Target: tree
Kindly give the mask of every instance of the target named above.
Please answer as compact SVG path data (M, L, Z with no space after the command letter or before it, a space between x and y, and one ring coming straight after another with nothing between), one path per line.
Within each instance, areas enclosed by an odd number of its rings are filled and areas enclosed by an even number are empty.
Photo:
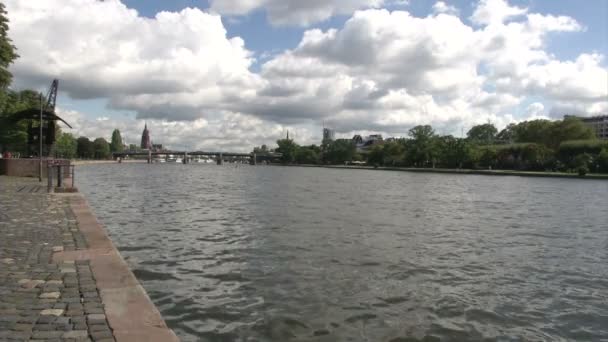
M112 136L110 146L110 151L113 152L121 152L124 150L122 138L119 130L115 129L112 134Z
M517 124L512 123L508 125L496 135L496 140L502 143L512 143L516 140L515 139L516 132L515 132Z
M58 157L71 159L76 157L77 153L77 142L75 138L69 133L62 133L57 139L55 146L55 153Z
M320 149L314 145L309 146L303 146L297 149L296 154L296 162L299 164L318 164L319 160Z
M7 69L18 56L16 52L16 49L8 35L9 25L8 26L9 21L7 15L4 4L0 2L0 89L4 92L10 84L12 79L12 75Z
M599 168L600 172L607 173L608 173L608 148L604 149L603 149L598 156L597 161L598 159Z
M546 143L548 147L555 148L559 147L562 142L573 140L595 140L596 138L595 134L592 128L588 126L578 118L574 117L567 117L563 120L554 122L549 131Z
M547 145L547 139L551 133L553 123L549 120L539 119L540 120L525 121L518 124L514 127L515 142L520 143L538 143Z
M383 145L374 145L368 155L367 163L371 165L378 166L383 165L384 163L384 149Z
M95 150L94 147L93 142L92 142L86 137L79 137L77 140L77 156L80 158L85 159L89 159L94 157Z
M283 155L281 158L283 163L291 163L295 162L296 158L296 154L299 146L291 139L281 139L277 141L278 148L275 150Z
M497 151L495 147L490 146L486 146L480 148L477 153L478 153L477 159L478 159L480 165L485 168L490 168L490 169L495 167L497 159Z
M106 159L110 157L110 146L107 141L103 138L98 138L93 141L94 150L94 157L97 159Z
M440 163L442 166L450 168L461 168L465 165L470 165L472 160L471 153L471 146L468 140L456 138L450 135L438 138L439 157Z
M13 119L13 114L19 111L32 108L39 108L40 104L40 93L32 90L24 90L19 92L11 91L5 92L0 89L0 94L3 94L0 98L0 148L14 152L19 152L25 155L28 151L28 127L30 123L38 124L38 120L23 120L17 121Z
M409 143L409 149L411 153L408 156L409 161L416 166L423 167L430 163L434 163L437 156L438 152L434 131L430 125L419 125L421 126L416 126L409 130L408 135L412 138Z
M482 144L488 145L493 143L496 137L498 130L493 124L487 123L488 124L477 125L472 127L467 133L468 139L477 143Z
M356 150L354 143L349 139L338 139L328 143L325 151L323 155L323 158L325 162L333 164L341 164L345 162L349 162L353 160Z

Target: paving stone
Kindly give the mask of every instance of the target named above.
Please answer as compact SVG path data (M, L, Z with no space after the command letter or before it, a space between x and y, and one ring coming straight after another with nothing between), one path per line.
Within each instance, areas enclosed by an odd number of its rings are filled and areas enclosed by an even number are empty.
M60 298L61 294L60 292L45 292L41 294L40 294L39 298L44 299L56 299Z
M109 338L113 338L113 336L112 332L108 329L104 330L98 331L93 331L90 333L94 341L95 340L99 340Z
M32 335L33 340L34 339L43 339L60 338L66 332L58 331L35 331Z
M64 310L60 309L45 309L47 310L42 310L40 314L42 315L46 315L61 316L64 312Z
M72 330L74 331L65 332L62 336L62 338L67 339L73 338L74 339L83 338L87 338L89 335L87 330Z

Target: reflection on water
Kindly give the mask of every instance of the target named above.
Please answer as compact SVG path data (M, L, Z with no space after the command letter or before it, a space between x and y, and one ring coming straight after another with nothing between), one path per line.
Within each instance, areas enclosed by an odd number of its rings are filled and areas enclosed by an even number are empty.
M608 182L575 180L449 175L327 169L235 166L114 164L78 167L79 189L85 193L99 218L169 324L184 341L437 341L608 340Z

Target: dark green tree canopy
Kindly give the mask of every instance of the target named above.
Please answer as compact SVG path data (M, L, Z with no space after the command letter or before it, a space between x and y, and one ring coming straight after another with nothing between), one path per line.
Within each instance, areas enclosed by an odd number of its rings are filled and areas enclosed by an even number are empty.
M110 147L111 152L122 152L124 148L122 138L119 130L115 129L112 134L111 140Z
M86 159L90 159L94 157L94 152L95 152L93 144L87 137L79 137L77 140L77 154L79 158Z
M97 159L106 159L110 157L110 146L108 142L103 138L98 138L93 141L94 150L94 157Z
M296 156L298 145L291 139L281 139L277 141L278 149L277 147L276 152L282 153L282 161L285 163L292 163L296 160Z
M484 144L489 144L493 143L498 132L497 128L491 123L486 124L478 125L472 127L467 133L467 137L471 140Z
M6 89L10 85L12 78L12 74L8 70L8 68L13 61L18 57L15 46L13 45L11 40L8 36L9 22L4 4L0 2L0 89Z
M77 142L75 138L69 133L63 133L59 135L55 145L55 155L60 158L66 158L71 159L77 157Z

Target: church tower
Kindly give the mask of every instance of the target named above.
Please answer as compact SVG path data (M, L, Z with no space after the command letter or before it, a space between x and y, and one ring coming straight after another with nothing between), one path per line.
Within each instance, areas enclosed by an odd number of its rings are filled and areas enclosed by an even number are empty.
M144 130L142 134L141 143L141 148L144 149L151 149L151 143L150 136L149 132L147 128L147 124L146 122Z

